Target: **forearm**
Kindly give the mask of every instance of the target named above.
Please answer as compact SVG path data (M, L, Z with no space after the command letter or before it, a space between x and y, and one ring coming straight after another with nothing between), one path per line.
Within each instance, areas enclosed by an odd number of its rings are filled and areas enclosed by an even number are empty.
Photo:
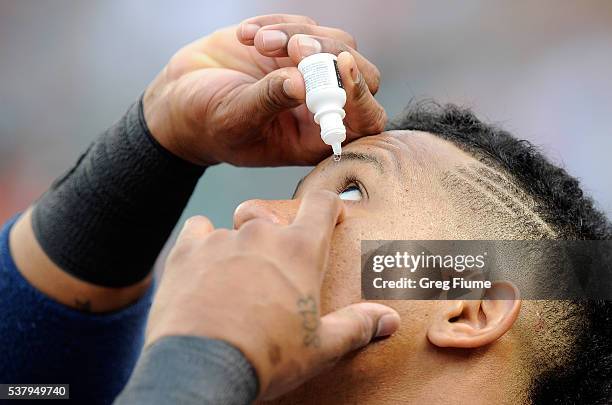
M155 260L181 214L204 168L183 161L160 146L149 132L142 113L141 103L134 104L121 120L98 137L79 159L76 165L54 183L28 213L21 218L12 231L11 237L13 256L24 277L44 293L67 305L76 306L85 301L93 311L117 309L138 298L149 284L147 278Z
M169 336L161 339L144 350L127 385L116 401L114 405L134 405L179 404L183 405L196 404L249 404L256 398L258 390L258 381L255 371L244 355L230 344L220 340L202 338L190 336Z

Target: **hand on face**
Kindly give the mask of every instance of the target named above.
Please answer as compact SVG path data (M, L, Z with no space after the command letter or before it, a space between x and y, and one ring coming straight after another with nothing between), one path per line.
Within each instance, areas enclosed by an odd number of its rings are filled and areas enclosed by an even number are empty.
M305 57L318 52L328 52L338 55L338 64L347 96L346 111L347 141L382 131L386 121L386 114L374 97L379 85L380 75L376 67L356 51L356 44L351 35L339 29L320 26L308 17L291 15L268 15L247 19L237 27L227 27L192 43L179 50L145 92L144 101L145 119L153 135L162 145L175 154L194 163L207 165L225 162L241 166L312 165L331 153L330 147L321 141L319 128L304 105L305 91L303 79L296 66Z
M215 230L205 217L195 217L186 223L168 259L163 277L151 311L147 332L147 345L164 336L177 335L191 335L221 339L229 342L241 350L253 365L259 377L260 396L269 398L283 394L334 363L345 354L369 343L373 337L390 335L398 328L399 316L395 311L383 305L371 303L354 304L320 318L320 292L334 227L344 219L344 205L332 192L318 191L304 195L293 223L285 226L262 218L254 218L242 223L238 230Z

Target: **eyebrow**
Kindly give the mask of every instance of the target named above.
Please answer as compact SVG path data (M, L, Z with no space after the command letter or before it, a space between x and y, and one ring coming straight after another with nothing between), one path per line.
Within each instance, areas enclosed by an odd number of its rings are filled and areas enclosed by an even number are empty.
M380 173L385 174L384 166L380 160L374 155L364 153L356 152L346 152L341 155L341 160L337 162L329 163L334 165L342 164L348 161L358 161L367 163L375 166ZM294 191L292 195L292 199L294 198L304 181L305 177L302 177L298 182Z
M336 162L337 164L341 164L346 161L360 161L365 162L370 164L374 164L381 173L384 173L384 167L380 160L376 156L364 153L354 152L347 152L342 155L340 161Z

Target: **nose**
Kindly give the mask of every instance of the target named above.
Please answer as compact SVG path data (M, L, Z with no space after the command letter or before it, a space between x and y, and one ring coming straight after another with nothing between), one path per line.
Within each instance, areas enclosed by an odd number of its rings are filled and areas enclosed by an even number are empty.
M240 204L236 209L234 213L234 228L238 229L244 224L250 220L260 218L284 225L290 224L295 217L299 206L299 200L249 200Z

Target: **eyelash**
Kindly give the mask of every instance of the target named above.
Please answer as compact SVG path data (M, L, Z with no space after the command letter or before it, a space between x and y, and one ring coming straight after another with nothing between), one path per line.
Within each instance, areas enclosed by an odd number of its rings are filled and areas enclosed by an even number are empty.
M345 191L349 186L353 185L360 189L360 191L367 199L368 195L367 190L363 186L361 182L353 175L349 175L345 176L336 190L336 193L339 194Z

